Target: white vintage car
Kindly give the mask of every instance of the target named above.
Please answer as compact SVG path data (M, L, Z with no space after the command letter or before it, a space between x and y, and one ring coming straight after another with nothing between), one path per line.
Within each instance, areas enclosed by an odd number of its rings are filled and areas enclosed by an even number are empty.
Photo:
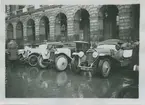
M55 66L58 71L62 71L66 70L71 60L71 49L70 49L66 47L64 47L64 45L62 43L58 42L48 42L45 47L44 51L41 51L41 53L38 59L39 66L42 68L45 68L52 65L56 65Z
M44 51L39 47L42 45L36 45L38 44L33 45L27 44L29 45L25 45L24 49L22 49L18 50L19 58L20 61L24 61L24 62L29 64L31 66L36 66L38 63L38 58L41 52L42 51Z

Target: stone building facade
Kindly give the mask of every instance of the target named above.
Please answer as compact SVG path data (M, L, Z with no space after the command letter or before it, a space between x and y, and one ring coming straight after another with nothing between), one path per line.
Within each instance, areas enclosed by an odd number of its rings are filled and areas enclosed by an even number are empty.
M99 40L103 40L111 38L116 38L125 40L129 39L136 40L134 39L139 39L139 25L140 5L136 4L133 4L129 5L53 5L49 6L45 5L35 6L30 5L24 6L18 7L20 6L9 6L11 5L6 6L6 11L7 15L6 20L6 40L12 39L12 38L17 40L19 44L23 45L24 43L31 42L40 42L44 40L53 41L66 40L64 41L83 40L90 41L94 40L98 41ZM14 8L13 10L10 8Z

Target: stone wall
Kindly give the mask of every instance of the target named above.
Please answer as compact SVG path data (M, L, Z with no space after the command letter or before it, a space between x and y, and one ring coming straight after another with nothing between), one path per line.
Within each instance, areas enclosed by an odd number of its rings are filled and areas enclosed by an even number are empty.
M16 28L15 28L18 22L21 21L23 24L23 29L24 41L27 41L27 22L29 19L33 19L35 22L35 27L36 41L40 40L39 39L40 23L40 19L44 16L48 17L49 21L50 35L50 39L48 40L54 41L56 37L55 32L55 19L56 17L60 12L65 14L67 18L67 32L68 40L74 40L75 31L74 30L74 18L75 14L78 10L82 8L88 11L88 12L90 16L90 37L92 37L99 36L99 37L103 36L103 28L101 25L101 23L99 15L100 8L102 7L101 5L97 6L91 5L66 5L59 8L59 7L51 9L48 9L44 11L39 11L31 14L23 15L18 17L12 18L6 21L6 26L10 23L12 23L14 28L14 38L16 38ZM129 38L131 31L131 5L117 5L118 10L119 12L118 17L119 15L119 19L117 23L118 23L119 27L119 38L124 40L128 38Z

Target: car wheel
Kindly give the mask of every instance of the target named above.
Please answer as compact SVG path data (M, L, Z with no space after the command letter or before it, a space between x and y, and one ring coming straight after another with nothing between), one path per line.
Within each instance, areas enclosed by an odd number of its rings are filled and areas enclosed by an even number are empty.
M36 55L30 55L28 59L28 64L31 66L36 66L38 63L38 56Z
M68 66L68 61L67 57L63 55L59 55L55 60L55 64L56 68L58 71L62 71L66 70L66 69Z
M49 62L48 64L48 62L44 62L43 58L41 57L43 56L39 57L38 62L38 63L41 68L44 68L48 67Z
M80 69L78 66L78 60L77 60L74 58L73 57L71 64L71 70L75 73L80 73L81 70Z
M109 59L102 59L99 61L99 65L98 66L101 73L101 76L104 78L108 77L110 73L111 67L111 63Z

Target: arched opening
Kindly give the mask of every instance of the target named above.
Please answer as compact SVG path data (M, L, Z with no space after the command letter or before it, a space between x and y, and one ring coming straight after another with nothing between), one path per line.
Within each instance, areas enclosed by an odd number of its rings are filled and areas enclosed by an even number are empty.
M23 49L23 43L24 45L23 38L23 26L22 22L18 22L16 26L16 39L17 43L21 49L22 47Z
M75 40L81 40L90 41L90 34L89 36L90 32L90 19L89 18L90 16L87 10L83 9L78 10L75 14L74 19L74 28L75 36Z
M7 41L11 40L12 38L13 40L13 26L10 22L10 24L8 24L7 29Z
M59 40L63 41L67 41L67 18L65 14L64 13L60 13L56 16L55 25L55 30L56 40L59 41Z
M50 37L49 32L49 21L47 17L45 16L41 18L40 23L40 34L39 39L40 41L49 40L48 38Z
M132 6L132 32L131 36L132 40L139 40L139 28L140 14L140 4L135 4L133 5Z
M27 26L27 36L28 42L33 42L31 43L35 42L35 24L34 20L30 19L29 21L28 19Z
M103 6L102 6L99 12L99 16L100 28L102 30L101 34L103 34L103 38L104 40L109 39L115 39L119 38L119 26L117 24L118 14L118 10L117 6L113 5L105 5Z

